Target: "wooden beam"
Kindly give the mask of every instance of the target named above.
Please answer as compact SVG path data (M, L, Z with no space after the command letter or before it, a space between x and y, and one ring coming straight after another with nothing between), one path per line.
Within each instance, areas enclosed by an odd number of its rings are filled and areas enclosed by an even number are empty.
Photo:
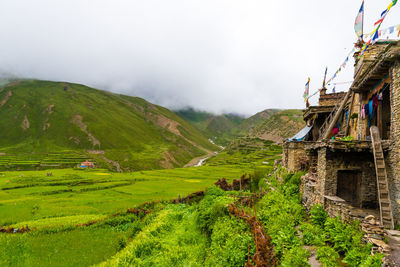
M331 123L328 128L325 132L323 138L324 139L328 139L330 134L331 133L343 110L347 102L347 101L352 93L352 91L350 88L349 90L346 94L343 100L343 101L337 111Z

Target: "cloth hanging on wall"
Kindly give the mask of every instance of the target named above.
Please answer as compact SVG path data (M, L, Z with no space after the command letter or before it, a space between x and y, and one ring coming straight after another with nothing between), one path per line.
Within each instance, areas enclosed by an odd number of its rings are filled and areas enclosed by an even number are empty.
M372 126L371 125L371 121L373 116L373 100L370 100L368 104L368 109L369 113L368 120L368 127Z
M379 97L377 96L376 95L373 99L373 113L374 115L377 111L377 109L379 105Z
M364 105L365 111L365 115L366 117L369 113L369 105L367 104Z
M364 119L365 119L366 114L365 109L365 104L362 104L361 107L361 118Z

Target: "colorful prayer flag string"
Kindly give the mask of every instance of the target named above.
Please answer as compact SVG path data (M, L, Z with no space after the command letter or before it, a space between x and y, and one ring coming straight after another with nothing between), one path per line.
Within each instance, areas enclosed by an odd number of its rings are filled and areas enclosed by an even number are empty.
M355 48L353 48L348 54L345 60L344 61L337 70L334 74L327 82L328 85L330 85L330 84L345 67L346 67L348 62L351 55L352 54L355 52Z
M377 27L368 35L371 36L371 37L368 42L365 43L361 49L361 50L360 54L358 58L360 59L364 54L368 47L373 44L378 40L379 36L379 30L383 22L390 10L397 2L397 0L392 0L392 1L387 8L387 9L382 12L380 19L373 25Z

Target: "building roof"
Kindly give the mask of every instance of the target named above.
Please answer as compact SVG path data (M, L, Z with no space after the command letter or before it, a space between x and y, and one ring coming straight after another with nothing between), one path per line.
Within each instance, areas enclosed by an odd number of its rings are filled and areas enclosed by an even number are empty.
M375 44L364 54L363 58L357 61L355 68L355 78L351 88L354 92L358 92L365 91L369 90L381 81L389 71L390 68L395 61L400 58L400 41L392 41L381 41ZM354 54L357 58L358 53Z

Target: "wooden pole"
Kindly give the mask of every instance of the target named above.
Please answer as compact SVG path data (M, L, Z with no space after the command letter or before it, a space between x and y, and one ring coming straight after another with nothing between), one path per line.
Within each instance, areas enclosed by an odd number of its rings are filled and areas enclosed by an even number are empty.
M350 88L349 90L346 94L344 98L342 103L336 113L331 123L328 128L324 134L323 139L328 139L330 134L332 131L340 116L352 92L352 91Z
M345 136L348 136L350 127L351 127L350 122L350 118L352 114L351 114L353 106L354 98L355 98L355 94L352 94L351 102L350 105L349 110L349 114L347 123L345 131Z

